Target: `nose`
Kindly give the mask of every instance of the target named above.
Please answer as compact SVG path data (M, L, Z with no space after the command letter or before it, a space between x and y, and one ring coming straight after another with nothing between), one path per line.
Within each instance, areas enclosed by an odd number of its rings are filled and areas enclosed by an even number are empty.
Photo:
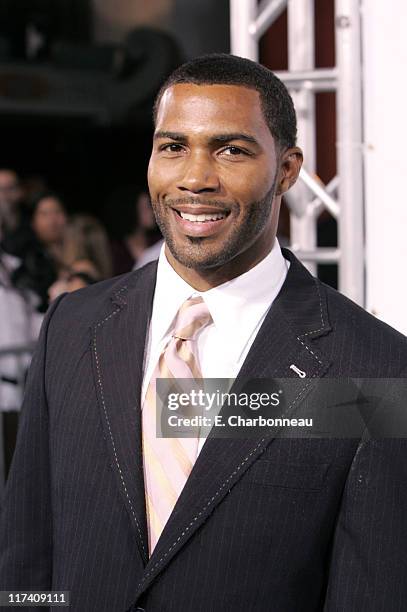
M185 163L183 176L178 182L178 189L183 192L187 191L193 193L215 192L219 191L220 183L219 178L210 155L200 154L196 154L190 156Z

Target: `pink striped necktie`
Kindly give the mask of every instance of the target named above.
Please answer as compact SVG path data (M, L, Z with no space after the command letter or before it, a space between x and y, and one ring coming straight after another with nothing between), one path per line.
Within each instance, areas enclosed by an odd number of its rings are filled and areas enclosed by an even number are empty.
M161 354L148 387L142 410L142 431L145 490L150 556L154 548L196 461L198 451L199 437L181 438L158 438L156 434L156 378L197 379L202 378L197 358L196 341L199 332L212 321L208 308L201 297L189 298L179 309L171 339Z

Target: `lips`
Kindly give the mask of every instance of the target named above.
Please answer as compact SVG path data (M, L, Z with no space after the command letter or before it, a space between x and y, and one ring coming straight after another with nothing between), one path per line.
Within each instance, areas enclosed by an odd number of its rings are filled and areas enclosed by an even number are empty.
M222 219L226 217L227 213L196 214L186 213L181 211L177 211L183 219L193 222L199 222L214 221Z
M216 211L197 206L191 210L192 208L172 209L177 225L184 235L195 237L207 237L217 233L228 221L229 211Z

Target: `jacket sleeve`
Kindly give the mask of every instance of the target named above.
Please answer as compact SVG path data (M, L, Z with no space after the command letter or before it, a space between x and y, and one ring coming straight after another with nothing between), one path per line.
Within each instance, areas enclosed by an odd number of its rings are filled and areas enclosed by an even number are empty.
M16 446L1 505L0 524L0 590L50 590L52 578L52 522L50 484L48 425L48 413L44 382L48 331L51 319L63 296L62 294L51 306L44 320L39 339L28 375L18 431Z
M355 456L345 488L335 531L324 612L388 612L401 612L407 610L407 439L370 439L361 443Z

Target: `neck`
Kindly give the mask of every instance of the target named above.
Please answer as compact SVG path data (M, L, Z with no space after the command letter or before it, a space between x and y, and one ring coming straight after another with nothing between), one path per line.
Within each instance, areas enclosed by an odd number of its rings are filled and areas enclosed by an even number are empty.
M259 243L256 245L240 254L230 261L218 267L206 268L189 268L179 263L173 256L166 245L165 252L168 262L181 278L197 291L203 292L218 286L243 274L253 268L269 254L274 245L275 238L273 235L266 248L260 248Z

